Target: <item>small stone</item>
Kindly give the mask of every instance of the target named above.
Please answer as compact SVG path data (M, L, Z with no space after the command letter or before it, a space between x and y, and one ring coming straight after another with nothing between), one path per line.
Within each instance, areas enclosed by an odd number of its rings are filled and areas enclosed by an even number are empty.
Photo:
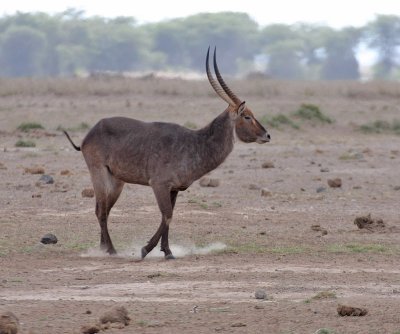
M273 162L269 161L267 161L261 164L262 168L273 168L275 167Z
M266 188L262 188L264 189L261 189L261 196L265 197L269 197L272 196L272 192Z
M248 188L250 190L260 190L261 188L261 187L255 184L250 184Z
M57 237L53 234L51 233L47 233L49 234L45 234L41 239L41 243L46 244L56 244L58 241Z
M328 182L327 180L328 185L332 188L338 188L342 186L342 180L340 178L337 178L333 179L328 179Z
M396 185L398 186L394 186L393 189L393 190L397 191L400 190L400 185Z
M316 191L318 193L325 192L326 190L326 188L322 186L321 186L317 188Z
M93 198L94 196L94 190L91 188L86 188L84 189L83 189L81 193L82 197L87 198Z
M320 169L320 172L329 172L329 168L324 167Z
M43 174L40 178L38 182L40 184L53 184L54 182L54 181L53 177L49 175Z
M67 176L67 175L71 175L71 172L69 170L65 169L66 170L62 170L60 173L60 175Z
M128 313L125 307L121 306L122 307L115 307L110 310L102 315L100 318L100 322L103 324L112 323L120 323L124 325L128 325L130 321L130 316L129 318Z
M219 179L212 178L206 177L204 177L200 179L199 183L201 187L217 187L221 184L220 183Z
M257 289L255 292L255 298L258 299L263 299L263 300L267 299L267 294L265 290L263 289Z

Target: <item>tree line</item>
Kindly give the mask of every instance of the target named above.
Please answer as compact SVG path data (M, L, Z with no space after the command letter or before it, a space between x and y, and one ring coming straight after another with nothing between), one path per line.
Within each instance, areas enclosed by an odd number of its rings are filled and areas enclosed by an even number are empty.
M256 72L272 78L293 79L358 80L361 74L357 53L360 47L374 50L377 59L370 72L373 79L399 79L400 17L395 15L377 15L374 20L361 27L346 27L338 30L327 26L302 23L292 25L276 24L261 26L245 13L228 12L206 13L155 23L139 25L133 17L106 18L102 17L86 17L83 11L69 9L64 12L52 15L44 13L18 13L0 18L0 75L5 77L40 76L68 76L101 71L123 72L132 71L166 70L185 71L190 70L203 72L206 47L218 45L218 54L224 73L234 74Z

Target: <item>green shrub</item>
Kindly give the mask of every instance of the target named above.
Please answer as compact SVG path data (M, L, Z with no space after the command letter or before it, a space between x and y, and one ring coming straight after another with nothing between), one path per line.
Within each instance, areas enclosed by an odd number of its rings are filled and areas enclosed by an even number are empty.
M376 120L376 121L361 125L359 128L360 131L367 134L376 133L392 133L400 135L400 120L393 120L392 123L382 120Z
M27 132L33 129L44 129L44 128L40 123L32 122L23 122L25 123L21 123L17 128L19 130L25 132Z
M283 114L279 114L270 118L265 115L260 119L260 122L267 127L276 128L280 128L281 125L286 125L290 126L295 129L299 129L301 127L300 126L287 116Z
M35 142L28 140L18 140L15 145L17 147L36 147L36 146Z
M301 104L300 108L292 114L295 116L303 120L311 121L315 121L323 123L329 123L327 124L333 123L333 120L327 116L322 113L319 107L313 104Z

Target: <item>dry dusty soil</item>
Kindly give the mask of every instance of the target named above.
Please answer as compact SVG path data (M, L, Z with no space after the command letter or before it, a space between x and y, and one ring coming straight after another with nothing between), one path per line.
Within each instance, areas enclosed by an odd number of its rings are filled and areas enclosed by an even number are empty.
M147 120L169 121L192 127L205 125L226 107L224 102L217 98L206 81L150 80L103 79L25 80L1 80L0 94L0 313L13 312L20 321L20 333L52 334L81 333L81 326L96 324L103 313L116 305L125 307L131 320L128 326L110 326L106 333L400 333L400 136L384 129L381 133L362 133L358 126L377 120L391 122L400 118L400 89L398 84L370 83L291 83L267 81L229 81L238 95L246 101L258 118L286 115L299 125L299 129L283 124L268 128L273 141L265 145L236 143L234 150L225 162L208 176L220 179L219 187L201 187L197 181L186 191L179 194L170 231L170 241L178 258L167 262L156 250L143 261L138 261L138 251L157 229L161 217L150 187L127 185L110 215L110 233L120 255L111 257L99 252L99 228L94 212L94 198L82 197L81 190L92 187L82 153L74 151L58 128L68 128L74 140L79 144L88 129L103 117L120 115ZM290 118L302 103L312 103L335 122L327 123ZM377 228L360 229L353 223L356 217L369 215L374 219L382 219L384 225ZM365 316L339 316L337 310L339 304L368 309ZM41 175L25 169L37 167L55 180L53 184L38 184ZM39 122L45 129L25 131L16 129L22 122ZM54 233L59 241L54 245L42 245L39 240L45 233ZM15 147L17 140L34 141L36 148ZM327 179L341 178L341 187L331 188ZM267 294L265 299L255 299L255 292L260 289ZM270 168L261 168L266 161Z

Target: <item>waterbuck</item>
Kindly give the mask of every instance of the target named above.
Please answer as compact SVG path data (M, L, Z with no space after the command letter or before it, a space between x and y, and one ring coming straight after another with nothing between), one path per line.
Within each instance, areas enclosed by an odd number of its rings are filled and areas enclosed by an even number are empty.
M150 123L123 117L113 117L100 120L88 133L79 147L74 144L67 132L63 131L75 149L82 152L90 173L96 200L96 213L101 229L100 247L111 255L116 253L107 228L107 221L110 211L117 200L125 183L145 185L152 187L162 216L161 223L158 229L141 252L142 259L156 246L161 238L161 248L167 260L174 258L169 246L168 233L178 192L186 190L192 183L219 166L232 151L234 143L234 131L240 140L247 143L254 142L261 144L270 141L270 136L262 125L258 122L249 108L231 90L224 81L219 71L216 60L216 50L214 50L214 69L218 82L214 79L209 67L209 47L206 58L206 70L209 82L217 94L228 103L228 107L209 124L202 129L192 130L173 123L154 122Z

